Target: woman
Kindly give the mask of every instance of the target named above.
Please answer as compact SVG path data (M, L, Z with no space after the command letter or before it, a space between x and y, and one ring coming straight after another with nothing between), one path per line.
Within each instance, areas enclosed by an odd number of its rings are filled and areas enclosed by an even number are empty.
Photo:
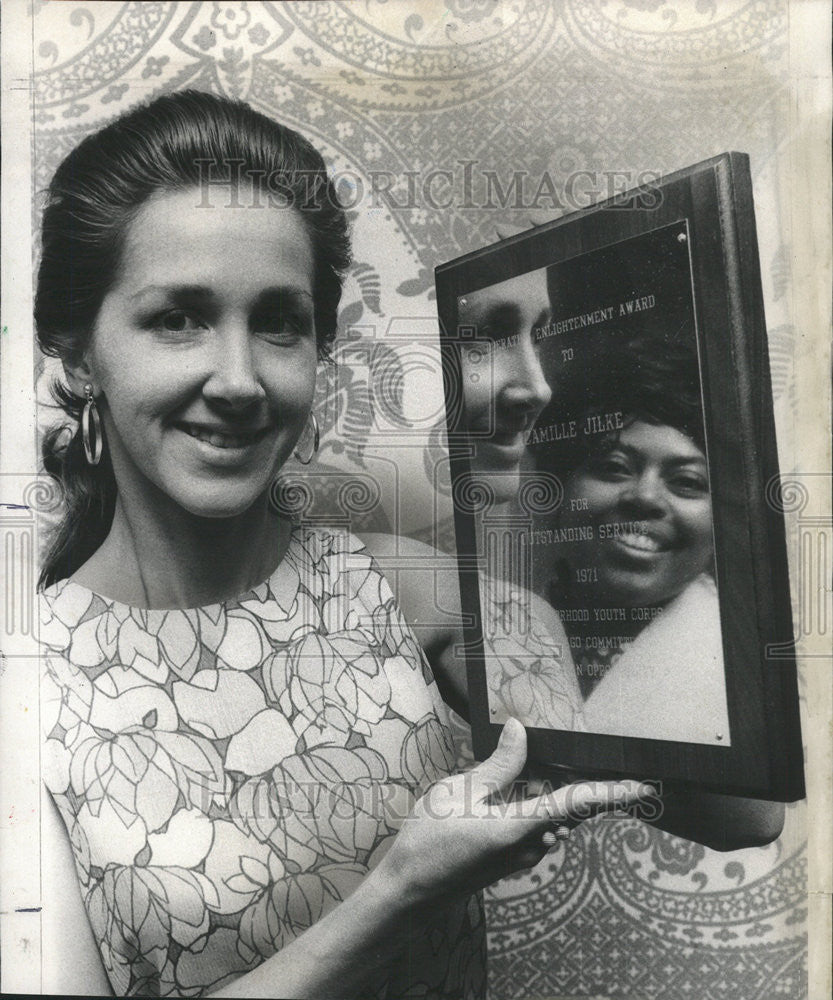
M553 395L540 365L538 332L547 321L550 313L546 268L540 268L466 294L458 302L458 324L470 334L460 345L460 375L464 405L462 417L470 448L471 485L485 500L476 524L477 543L484 569L480 577L480 594L483 610L486 670L491 716L496 723L515 717L530 727L581 730L581 698L567 650L567 637L552 607L533 593L523 571L510 555L521 550L520 536L530 530L523 518L496 526L494 514L515 504L527 485L539 486L542 478L534 472L527 447L527 436ZM486 539L487 530L500 532L500 542Z
M595 374L590 392L564 386L560 399L579 432L560 453L560 466L564 471L564 495L558 517L558 574L551 587L551 599L561 609L584 699L584 715L588 731L688 742L729 744L729 735L719 611L713 568L714 551L711 501L698 368L690 330L683 330L673 342L640 335L621 344L611 340L592 363Z
M526 754L522 727L510 722L495 755L468 775L449 778L452 762L446 714L430 670L371 555L350 535L293 528L268 503L272 479L293 450L308 461L318 438L312 408L317 365L330 348L348 248L345 218L319 155L301 137L239 103L186 91L132 112L81 143L55 173L45 212L35 314L40 346L63 363L67 384L57 392L67 413L80 420L70 439L59 429L44 442L45 465L65 486L67 512L43 569L43 775L55 806L44 813L46 927L55 993L107 992L139 994L313 997L355 995L477 996L483 991L482 915L475 891L506 873L532 865L565 833L567 818L645 794L635 784L576 786L507 807L491 798L519 774Z
M552 394L541 367L535 333L547 320L549 313L546 269L538 269L469 293L459 300L458 326L471 331L471 340L461 343L460 360L466 427L472 446L471 466L472 476L489 490L496 504L506 503L517 497L527 449L527 436Z

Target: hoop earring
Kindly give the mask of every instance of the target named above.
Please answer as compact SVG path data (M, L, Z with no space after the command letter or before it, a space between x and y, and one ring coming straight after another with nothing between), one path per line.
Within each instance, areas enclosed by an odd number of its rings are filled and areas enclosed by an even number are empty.
M305 434L309 431L312 437L312 442L307 454L302 454L298 446L293 452L294 457L303 465L308 465L317 453L320 442L320 435L318 422L314 412L310 411L308 419L307 427L303 433Z
M103 438L100 418L94 398L92 385L86 382L84 389L86 400L81 417L81 427L83 444L87 461L92 467L99 464L103 450Z

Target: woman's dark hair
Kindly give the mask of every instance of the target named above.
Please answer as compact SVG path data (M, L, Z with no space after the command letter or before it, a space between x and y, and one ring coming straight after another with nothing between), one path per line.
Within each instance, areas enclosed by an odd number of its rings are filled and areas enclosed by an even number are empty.
M38 341L43 352L71 365L83 358L103 300L118 275L126 232L141 205L154 194L200 187L203 197L221 205L235 187L251 185L264 200L299 210L311 242L314 262L314 316L319 356L327 359L334 337L344 274L351 260L347 218L320 154L304 137L242 103L195 90L168 95L131 111L85 139L62 161L49 187L42 225L42 249L35 300L35 319ZM71 574L99 547L109 531L116 500L116 483L106 450L98 466L87 465L79 428L69 439L64 426L47 433L43 446L44 468L60 482L64 492L65 514L52 539L39 582L44 587ZM67 415L77 419L85 402L59 383L52 390Z
M706 454L699 366L692 330L686 326L669 337L653 333L624 336L618 330L599 340L592 350L586 350L583 363L564 366L561 376L554 382L552 401L539 418L538 425L543 427L550 423L575 419L577 428L582 428L589 417L599 416L603 424L606 415L620 413L624 427L636 421L673 427L688 437ZM549 449L547 460L562 478L569 476L591 455L615 445L616 433L581 434L560 441L557 456Z

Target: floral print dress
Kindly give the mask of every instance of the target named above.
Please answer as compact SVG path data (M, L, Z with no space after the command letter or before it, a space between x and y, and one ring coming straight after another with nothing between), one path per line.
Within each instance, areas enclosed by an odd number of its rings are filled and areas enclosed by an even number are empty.
M41 602L43 775L69 833L86 908L110 982L117 994L200 996L252 969L291 941L349 894L384 853L415 800L432 782L453 770L454 758L446 712L432 674L381 573L355 536L295 527L287 553L270 580L234 601L191 610L145 610L108 600L66 579L44 591ZM477 997L484 992L484 925L478 896L440 915L372 987L374 996Z
M585 731L582 710L582 699L567 635L553 610L549 608L548 621L544 621L534 606L532 592L482 573L479 580L484 624L484 660L491 722L504 723L512 715L528 727L569 731Z

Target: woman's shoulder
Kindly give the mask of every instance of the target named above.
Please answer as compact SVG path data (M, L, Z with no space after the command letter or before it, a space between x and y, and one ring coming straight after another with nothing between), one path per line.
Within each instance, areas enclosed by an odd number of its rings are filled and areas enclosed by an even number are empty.
M70 578L67 577L56 581L43 588L38 591L38 599L42 606L51 607L61 601L64 596L72 598L74 595L77 599L81 597L81 591L88 590L88 588L82 587Z
M389 533L375 532L362 532L359 541L377 560L389 560L398 556L404 559L413 558L429 558L435 563L446 567L455 565L453 557L424 542L408 536Z
M367 544L364 537L359 537L346 528L301 524L294 527L287 553L289 563L315 573L336 577L350 570L373 570L380 573L380 567L376 566L376 547ZM278 564L273 576L279 576L282 564Z
M719 607L718 593L716 583L711 575L703 573L693 579L681 593L669 604L667 611L697 607L701 608L707 612L717 611Z
M704 575L693 580L630 644L595 688L584 705L588 730L659 739L716 744L723 740L728 726L724 664L717 590L712 579Z
M326 553L341 551L347 551L360 552L365 546L363 541L348 529L335 526L325 526L313 524L300 523L293 526L291 536L293 542L303 545L309 549Z
M299 525L294 527L286 558L275 570L272 581L279 580L287 565L293 567L307 586L317 592L322 589L336 593L358 592L369 580L382 581L379 585L385 591L384 570L377 562L374 551L366 545L364 540L346 529L314 525ZM383 599L388 599L390 595L386 594Z
M406 536L377 533L367 533L361 535L361 541L391 587L395 598L409 624L418 628L421 643L427 648L446 640L458 626L460 617L460 597L457 564L453 557L425 543Z
M719 600L715 581L708 574L702 574L693 580L663 609L662 614L656 617L638 637L645 643L657 643L664 647L709 649L713 646L722 648Z
M95 630L83 629L85 623L98 618L105 609L106 602L92 591L69 578L64 578L42 589L38 594L39 626L39 640L41 648L47 651L65 650L74 642L96 642Z

